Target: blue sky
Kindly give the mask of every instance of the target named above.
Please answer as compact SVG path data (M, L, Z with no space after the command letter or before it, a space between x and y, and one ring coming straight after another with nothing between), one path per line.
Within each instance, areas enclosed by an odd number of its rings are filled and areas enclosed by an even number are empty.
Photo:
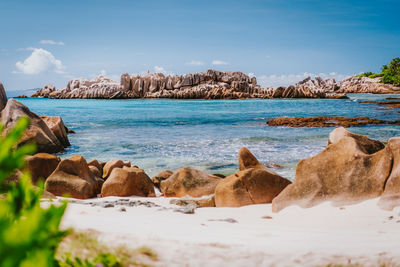
M202 71L211 68L222 70L232 70L255 74L261 85L288 85L310 74L340 78L365 71L377 71L392 58L400 55L400 23L398 17L400 0L364 1L307 1L303 0L283 1L169 1L165 0L153 1L96 0L88 1L32 1L0 0L0 79L8 90L21 90L29 88L41 87L51 82L58 88L64 87L72 77L92 77L102 73L119 80L120 73L141 73L148 70L179 74Z

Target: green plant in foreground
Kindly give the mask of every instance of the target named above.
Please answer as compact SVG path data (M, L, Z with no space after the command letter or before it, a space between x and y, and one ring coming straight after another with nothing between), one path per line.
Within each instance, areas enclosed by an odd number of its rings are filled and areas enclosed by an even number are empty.
M29 124L28 118L21 118L13 129L8 134L3 135L4 127L0 125L0 193L6 192L6 198L0 201L0 262L2 267L8 267L21 266L25 267L34 266L57 266L55 259L55 251L59 243L68 231L60 231L59 226L66 207L66 203L57 207L52 205L46 209L40 207L40 197L43 190L39 188L35 189L31 183L29 174L25 173L19 178L19 182L8 184L6 179L24 166L24 156L35 152L35 145L29 144L17 147L19 141Z

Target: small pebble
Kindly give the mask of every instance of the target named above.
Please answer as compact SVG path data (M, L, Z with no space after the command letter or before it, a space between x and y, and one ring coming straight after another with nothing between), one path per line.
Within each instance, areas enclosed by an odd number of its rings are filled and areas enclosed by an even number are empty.
M118 211L122 212L126 212L126 211L125 207L122 207L118 209L120 210Z

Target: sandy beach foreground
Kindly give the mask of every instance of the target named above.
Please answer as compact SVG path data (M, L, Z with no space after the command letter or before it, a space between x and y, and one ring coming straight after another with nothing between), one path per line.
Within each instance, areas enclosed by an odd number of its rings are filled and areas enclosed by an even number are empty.
M313 208L305 209L294 206L289 207L278 213L272 213L271 204L250 205L237 208L197 208L194 214L184 214L176 211L183 208L169 203L172 198L106 197L106 198L77 201L69 204L62 223L62 228L73 228L78 231L94 231L98 233L101 240L114 245L124 244L130 247L148 246L159 255L159 260L154 265L159 266L325 266L331 264L360 264L364 266L395 266L395 262L400 262L400 206L389 212L377 207L378 199L371 199L355 205L336 207L326 202ZM125 212L120 204L105 208L105 203L115 203L125 202Z

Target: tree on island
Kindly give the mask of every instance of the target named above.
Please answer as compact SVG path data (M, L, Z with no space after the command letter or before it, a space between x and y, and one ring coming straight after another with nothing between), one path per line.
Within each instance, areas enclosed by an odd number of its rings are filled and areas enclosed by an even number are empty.
M395 57L397 58L392 59L390 63L388 65L384 65L383 64L381 73L366 72L359 75L357 76L360 77L366 77L373 78L382 77L381 81L384 83L388 84L392 84L395 86L400 86L400 57Z

